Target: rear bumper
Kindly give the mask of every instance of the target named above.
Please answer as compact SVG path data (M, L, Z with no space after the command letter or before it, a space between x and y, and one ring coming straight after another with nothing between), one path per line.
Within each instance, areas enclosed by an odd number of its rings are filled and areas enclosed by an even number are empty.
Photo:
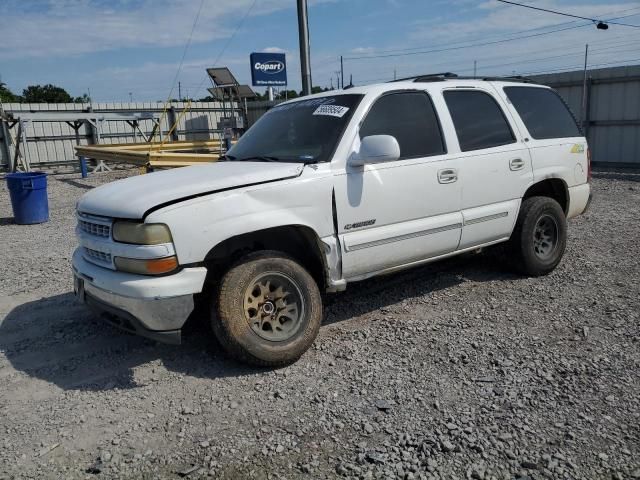
M567 216L568 219L575 217L585 212L591 203L592 197L591 187L589 183L585 183L577 186L569 187L569 206Z
M77 298L99 313L100 317L109 323L130 332L167 343L181 343L181 329L194 308L194 294L201 292L206 274L206 268L187 268L173 275L158 277L141 276L112 271L92 264L83 259L78 250L73 257L74 288Z
M590 191L587 203L582 213L586 213L589 209L591 205L593 198L593 193L594 192Z

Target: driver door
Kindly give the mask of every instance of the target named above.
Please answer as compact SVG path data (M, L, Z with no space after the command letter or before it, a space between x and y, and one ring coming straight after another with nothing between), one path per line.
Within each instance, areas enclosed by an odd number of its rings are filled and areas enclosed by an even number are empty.
M456 251L462 231L461 192L458 159L448 159L445 141L433 101L425 91L404 91L387 93L376 100L360 127L359 138L371 135L390 135L395 137L401 147L399 160L356 167L347 165L345 173L336 176L335 193L339 236L342 248L344 279L351 280L365 278L378 272Z

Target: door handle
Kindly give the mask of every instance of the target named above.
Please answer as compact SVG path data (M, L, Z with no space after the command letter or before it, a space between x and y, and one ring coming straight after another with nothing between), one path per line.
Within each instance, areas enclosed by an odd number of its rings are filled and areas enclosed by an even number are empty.
M445 184L452 183L456 182L458 177L456 169L443 169L438 171L438 183Z
M516 159L512 159L509 163L509 166L510 170L515 171L523 169L525 166L525 161L519 158L514 158Z

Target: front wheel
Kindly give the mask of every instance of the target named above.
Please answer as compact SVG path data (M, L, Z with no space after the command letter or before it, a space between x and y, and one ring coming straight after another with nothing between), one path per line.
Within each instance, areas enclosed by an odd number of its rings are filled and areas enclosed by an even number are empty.
M560 263L566 247L567 231L567 224L565 214L557 201L548 197L531 197L523 200L516 225L509 244L509 252L515 267L522 273L532 276L538 276L550 273Z
M212 308L212 327L220 343L229 355L242 362L262 366L283 366L296 361L312 344L318 333L322 317L322 302L318 286L307 270L290 257L278 252L264 251L248 255L228 270L221 280L217 297Z

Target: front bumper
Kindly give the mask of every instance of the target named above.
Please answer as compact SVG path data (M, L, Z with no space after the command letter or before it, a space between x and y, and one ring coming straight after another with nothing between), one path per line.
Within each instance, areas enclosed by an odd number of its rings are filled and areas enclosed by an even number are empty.
M130 332L167 343L179 344L181 340L181 329L194 308L194 294L201 292L206 274L206 269L202 267L184 269L173 275L158 277L143 276L113 271L94 265L86 261L78 248L73 257L74 290L78 298L100 314L101 318L113 325Z

